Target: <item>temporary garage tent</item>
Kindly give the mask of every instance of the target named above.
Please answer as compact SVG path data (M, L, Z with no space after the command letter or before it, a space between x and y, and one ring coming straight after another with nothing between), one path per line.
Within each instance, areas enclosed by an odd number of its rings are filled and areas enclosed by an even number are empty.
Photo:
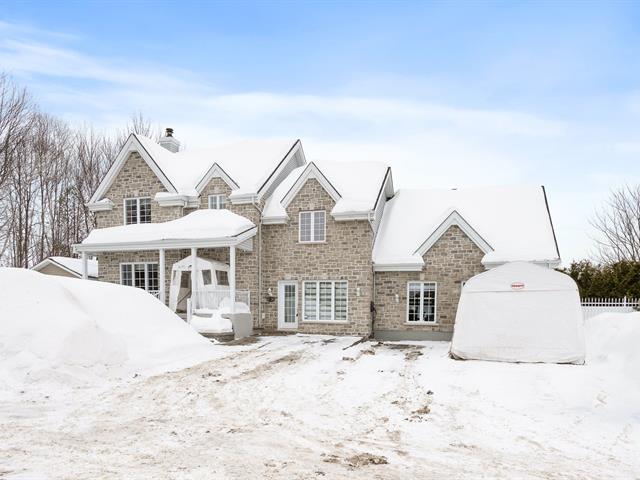
M212 297L211 293L229 289L228 278L229 266L221 262L205 259L197 256L195 265L196 273L195 277L196 281L195 290L200 298L197 304L204 305ZM169 299L170 301L169 305L172 311L186 310L186 298L192 294L191 275L193 264L192 256L189 256L173 264L172 270Z
M473 277L463 287L456 317L451 353L455 358L516 362L584 363L585 353L582 312L577 285L568 275L526 262L513 262L489 270Z

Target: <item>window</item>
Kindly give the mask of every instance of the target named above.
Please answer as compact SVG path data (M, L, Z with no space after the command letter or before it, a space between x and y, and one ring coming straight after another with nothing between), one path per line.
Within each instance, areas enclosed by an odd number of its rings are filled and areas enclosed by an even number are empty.
M347 297L347 281L304 281L303 286L303 321L346 321L348 304Z
M124 206L125 224L151 223L151 198L129 198L124 200Z
M216 270L216 275L217 285L222 286L227 286L229 285L228 276L228 271Z
M436 323L436 310L437 304L436 300L437 286L435 282L408 282L407 309L407 319L408 323Z
M209 195L208 200L208 208L211 209L225 209L227 201L226 196L227 195L218 194L216 195Z
M305 243L318 242L325 242L326 232L325 211L307 211L305 212L300 212L299 221L299 242Z
M121 285L134 286L152 292L157 292L159 289L158 263L122 263L120 266Z
M211 285L212 281L212 274L211 270L207 269L202 271L203 280L203 284L206 285Z

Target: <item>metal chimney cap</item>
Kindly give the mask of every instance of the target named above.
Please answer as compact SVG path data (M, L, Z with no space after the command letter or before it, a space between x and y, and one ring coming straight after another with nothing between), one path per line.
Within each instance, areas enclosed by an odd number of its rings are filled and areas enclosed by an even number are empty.
M168 137L172 137L174 132L173 128L168 127L165 131L165 136Z

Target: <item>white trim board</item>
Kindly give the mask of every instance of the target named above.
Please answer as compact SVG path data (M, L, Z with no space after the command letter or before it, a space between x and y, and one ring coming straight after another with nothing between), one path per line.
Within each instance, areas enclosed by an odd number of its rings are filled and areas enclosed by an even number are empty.
M309 179L315 178L336 203L341 197L341 196L331 183L313 162L307 164L307 166L289 190L282 199L281 202L282 207L286 210L286 209Z
M493 247L454 209L428 237L416 250L413 254L422 257L442 236L451 226L455 225L459 227L485 254L493 251Z
M177 193L177 190L134 134L131 134L121 149L112 165L96 190L88 203L95 203L103 197L114 182L131 153L138 153L147 164L169 193Z
M205 174L202 178L197 184L195 188L199 195L203 190L213 178L220 178L233 190L240 188L238 184L232 179L218 163L214 163Z
M244 250L251 251L253 246L252 238L257 234L257 227L253 227L233 237L222 237L206 239L171 239L143 242L126 242L94 244L74 244L73 247L74 252L103 252L143 250L174 249L207 248L214 248L236 246Z

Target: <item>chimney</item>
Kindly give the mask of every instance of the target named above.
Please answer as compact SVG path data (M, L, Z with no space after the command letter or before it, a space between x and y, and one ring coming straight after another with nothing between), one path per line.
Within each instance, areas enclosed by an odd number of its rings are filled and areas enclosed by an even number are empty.
M160 138L159 143L161 146L173 153L178 153L180 146L180 142L173 137L173 128L166 128L165 135Z

